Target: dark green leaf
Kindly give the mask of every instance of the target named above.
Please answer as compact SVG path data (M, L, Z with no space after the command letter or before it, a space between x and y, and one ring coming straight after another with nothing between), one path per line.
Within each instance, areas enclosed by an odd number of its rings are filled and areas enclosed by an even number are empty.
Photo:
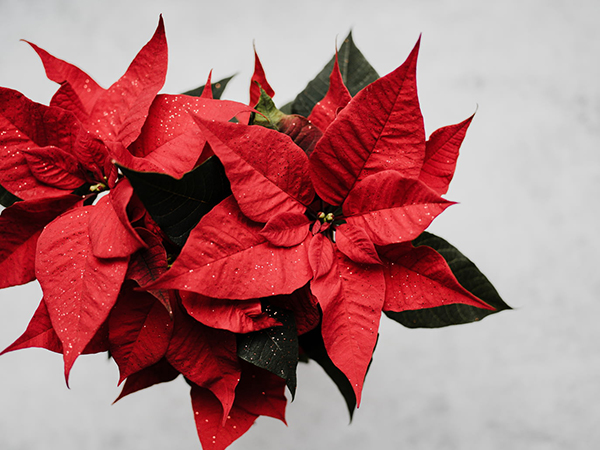
M234 75L223 79L211 84L213 96L214 99L220 99L222 95L224 90L229 82L233 77ZM200 97L204 91L205 85L204 85L197 88L183 93L185 95Z
M269 307L265 310L270 316L275 318L283 325L250 333L238 335L238 357L256 366L267 370L285 380L293 398L295 394L297 382L296 371L298 360L298 339L294 316L290 310Z
M384 312L388 317L410 328L435 328L478 321L490 314L511 308L503 301L494 287L472 262L453 246L443 239L430 233L425 232L412 242L414 246L427 245L443 256L459 283L466 289L485 302L494 307L496 311L482 309L467 305L459 304L447 305L428 309L397 312Z
M280 111L285 114L289 115L292 114L292 102L288 102L280 108Z
M352 96L369 84L378 79L379 76L375 70L368 62L360 51L355 45L352 38L352 32L350 32L338 52L338 61L341 73L344 83ZM309 82L307 86L295 99L292 104L292 113L308 117L316 103L324 98L329 88L329 78L334 65L335 55L321 71L316 78Z
M202 217L221 201L231 194L230 186L221 163L214 155L193 170L185 174L180 180L165 174L136 171L118 166L131 183L136 193L153 219L173 242L181 247L185 244L190 232L198 223Z
M19 201L23 201L22 200L8 191L2 186L0 184L0 205L5 206L3 207L8 207Z

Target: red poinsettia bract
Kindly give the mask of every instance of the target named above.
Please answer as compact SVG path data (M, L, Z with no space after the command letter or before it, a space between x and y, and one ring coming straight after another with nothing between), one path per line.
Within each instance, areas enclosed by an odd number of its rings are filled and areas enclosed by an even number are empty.
M233 194L205 216L194 230L171 269L155 283L154 287L186 290L212 297L235 299L250 299L290 293L310 282L310 288L322 311L322 334L329 357L349 380L359 402L364 378L373 353L382 311L400 311L460 303L488 309L493 309L459 285L441 256L429 248L413 248L410 242L422 233L435 217L452 203L439 196L446 192L462 138L469 122L438 131L426 142L416 89L417 44L406 62L390 74L372 83L349 100L342 82L331 83L330 94L315 108L323 134L310 157L285 134L259 126L210 121L197 117L196 121L225 168ZM335 65L332 80L341 79Z
M158 95L166 74L167 49L162 17L156 32L119 81L105 91L84 72L31 44L42 60L48 77L61 85L48 107L34 102L14 90L0 88L0 142L0 184L18 200L1 212L0 227L5 237L0 250L0 288L22 284L38 278L44 295L25 332L2 353L30 347L40 347L64 354L66 379L79 354L108 351L119 366L120 382L126 381L121 396L183 374L192 386L193 406L208 424L200 427L232 428L234 438L243 433L258 415L270 415L285 420L284 380L247 363L241 364L236 353L236 333L247 333L279 325L278 321L264 314L260 300L241 303L212 299L200 300L189 295L158 289L140 290L165 272L169 266L165 237L143 207L128 180L116 171L115 160L130 168L182 176L213 155L193 116L224 122L250 108L237 102L214 100L208 90L200 99L181 95ZM229 442L221 434L219 446ZM207 433L199 433L203 443Z
M382 311L395 313L458 304L494 309L458 283L444 258L431 247L411 244L451 202L443 198L453 174L459 148L472 118L436 131L426 140L416 89L416 65L419 42L401 67L370 84L352 97L344 84L336 56L327 93L307 117L260 111L273 95L256 51L249 103L267 126L255 125L251 107L240 103L213 99L209 88L199 97L158 94L167 74L167 48L162 17L154 36L139 53L123 76L106 90L84 72L31 44L42 60L48 77L61 85L48 106L35 103L16 91L0 88L0 186L19 200L1 212L0 227L5 239L0 247L0 288L22 284L38 278L44 295L24 334L3 352L37 346L63 354L66 379L79 354L108 351L118 365L123 388L120 397L183 375L188 383L199 437L204 449L223 450L264 414L285 421L286 384L294 395L299 335L318 329L329 358L348 380L359 405L365 376L376 344ZM141 193L120 171L154 172L180 179L213 156L223 165L232 193L201 218L181 249L151 217ZM242 354L245 349L267 348L261 337L286 354L269 366L274 353L267 351L264 362ZM280 329L281 342L267 333Z

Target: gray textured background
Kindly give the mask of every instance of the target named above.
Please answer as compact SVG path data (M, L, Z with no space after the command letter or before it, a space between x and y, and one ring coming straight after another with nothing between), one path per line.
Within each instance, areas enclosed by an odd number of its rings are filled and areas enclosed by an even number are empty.
M288 426L264 417L231 449L600 449L600 308L598 267L597 194L600 187L600 30L600 3L594 0L418 1L306 1L293 3L257 0L250 2L132 1L0 0L0 85L17 89L36 101L47 103L57 86L47 80L35 53L18 39L24 38L85 70L105 88L115 81L154 32L159 14L163 12L170 50L169 76L163 92L176 93L201 85L212 67L216 79L239 72L225 97L245 102L253 63L252 44L254 40L280 105L294 97L331 57L336 43L353 27L355 42L382 75L401 65L421 32L423 37L418 69L419 92L428 135L438 127L463 120L479 108L466 139L448 198L460 202L442 214L430 229L455 245L480 266L514 310L487 318L480 323L438 330L409 330L383 319L380 340L364 390L363 403L350 427L342 398L316 364L300 367L298 399L288 407ZM101 355L82 357L73 368L70 391L65 387L60 356L33 348L0 357L0 447L4 450L87 449L199 449L187 389L182 380L151 388L110 406L118 394L116 366ZM39 288L34 284L0 291L0 347L4 348L22 333L40 298Z

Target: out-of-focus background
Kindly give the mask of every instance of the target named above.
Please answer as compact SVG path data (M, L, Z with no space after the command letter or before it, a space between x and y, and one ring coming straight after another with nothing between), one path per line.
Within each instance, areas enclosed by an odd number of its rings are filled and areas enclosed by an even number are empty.
M364 389L363 402L350 426L342 397L316 363L300 366L297 398L288 408L288 425L263 417L231 449L397 449L600 449L600 299L598 209L600 183L600 3L594 0L506 0L498 3L469 0L386 1L382 0L276 2L262 1L105 0L101 2L57 0L0 0L0 85L18 90L37 102L48 103L57 86L47 80L36 54L18 39L26 39L85 70L105 88L118 79L155 30L160 12L164 17L169 47L169 74L163 92L178 93L203 85L211 68L216 79L238 73L223 97L247 102L249 81L253 68L253 39L280 106L290 100L320 71L351 28L356 44L382 76L402 63L422 32L418 71L419 92L427 133L477 112L464 143L448 198L460 202L437 218L430 230L451 242L479 266L514 310L491 316L478 323L436 330L409 330L383 318L379 343ZM81 356L72 370L70 391L64 384L61 356L43 350L31 349L0 356L0 447L4 450L66 450L199 449L186 383L181 379L137 393L111 406L119 392L117 367L103 355ZM38 285L0 290L0 348L5 348L23 332L41 297Z

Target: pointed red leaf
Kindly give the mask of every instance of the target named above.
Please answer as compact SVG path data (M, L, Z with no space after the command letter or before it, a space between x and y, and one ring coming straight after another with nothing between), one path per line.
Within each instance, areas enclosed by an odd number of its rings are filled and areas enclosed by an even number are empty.
M37 53L42 61L48 78L53 81L61 85L61 87L54 96L51 104L67 109L77 114L83 112L86 116L89 115L98 97L104 90L87 74L75 66L57 58L32 43L27 42ZM66 97L70 97L72 108L69 108L67 102L63 101Z
M76 137L80 129L80 124L74 116L66 111L49 107L33 102L18 92L0 87L0 128L2 132L0 136L0 184L11 193L24 200L35 198L58 196L65 193L62 189L51 186L38 180L32 173L23 150L33 150L42 147L54 146L68 151L72 149Z
M63 345L66 379L75 360L83 351L107 317L116 300L127 269L128 258L105 260L96 258L92 253L88 230L88 217L93 205L75 209L64 214L48 225L42 233L38 241L36 264L36 276L40 283L53 325Z
M203 98L209 99L213 99L212 86L211 80L212 76L212 68L208 76L207 81L200 97Z
M58 353L62 353L62 344L53 328L44 299L43 298L29 323L25 332L12 344L0 353L0 355L9 352L21 349L36 347L46 349Z
M73 153L89 173L89 180L92 184L101 182L104 184L108 184L108 177L105 178L105 170L109 162L112 166L107 145L87 131L80 127L74 146Z
M207 296L234 299L251 299L280 294L288 294L305 285L311 278L311 271L306 253L306 241L293 248L275 247L260 235L261 225L250 221L242 214L234 199L230 196L218 205L204 217L191 233L184 247L169 271L156 282L146 287L153 289L176 289L192 291Z
M32 175L39 181L53 187L66 190L73 190L82 185L86 180L84 175L79 166L78 160L71 154L58 148L51 146L31 149L29 150L22 150Z
M330 276L334 264L335 256L335 251L332 243L324 234L320 233L315 235L314 235L309 244L308 256L313 274L312 285L321 278Z
M127 379L119 396L115 400L113 404L127 395L157 384L174 380L180 373L169 364L165 357L155 364L140 371L130 375Z
M226 417L226 421L223 425L223 409L217 398L207 389L197 386L192 386L191 393L192 405L197 431L203 450L223 450L245 433L252 425L259 416L251 413L243 409L234 406Z
M12 344L0 354L16 350L35 347L42 348L59 353L63 353L63 347L61 342L52 325L49 313L44 299L42 299L25 332ZM108 350L108 340L106 322L101 326L85 348L82 353L86 354L103 352Z
M460 147L473 117L472 116L462 122L454 125L443 127L433 132L426 144L426 151L424 163L420 174L419 179L437 193L441 196L447 192L449 184L453 177Z
M143 228L136 228L136 231L148 247L140 250L132 255L130 261L127 273L125 278L135 281L139 286L143 288L148 284L156 280L167 271L168 267L167 256L166 251L160 238L148 230ZM161 302L161 303L172 317L172 309L169 300L168 291L162 290L148 290L148 292Z
M50 106L62 108L72 113L82 122L86 122L89 116L89 112L85 107L82 101L73 88L68 82L64 82L51 99Z
M35 279L35 262L37 241L44 227L61 213L73 206L82 199L74 195L68 195L51 199L31 200L18 202L7 208L3 209L0 218L0 235L2 239L0 246L0 288L25 284Z
M311 178L319 196L329 204L340 205L357 182L372 174L385 170L397 170L406 178L418 178L425 153L425 142L424 127L416 90L416 64L419 41L404 64L394 71L370 84L356 95L340 113L327 129L310 157Z
M340 111L349 103L352 97L344 84L339 68L337 50L336 52L333 69L329 79L329 88L327 93L324 98L315 105L308 119L318 127L321 131L325 131L328 127L335 119Z
M235 402L224 423L222 421L223 413L219 403L210 392L197 386L192 386L191 395L197 430L203 449L220 450L224 449L246 432L258 417L262 415L271 417L281 420L285 423L285 410L287 403L284 393L286 381L273 374L249 364L242 364L242 375L236 391Z
M105 320L100 326L90 341L83 350L82 354L92 354L99 353L108 352L110 345L109 346L108 327L108 320Z
M192 318L181 308L174 308L175 316L175 322L172 337L167 352L166 357L170 364L192 382L211 391L220 400L225 416L229 413L234 400L235 392L240 376L240 370L236 350L236 339L235 334L224 330L219 330L207 327Z
M274 245L284 247L291 247L299 244L305 240L309 232L310 223L307 217L303 214L289 213L283 213L272 216L260 232L261 235Z
M129 216L129 207L131 204L134 209L137 208L139 217L140 219L142 217L145 211L141 202L137 196L134 196L134 190L127 178L121 178L109 192L109 196L115 212L120 222L128 231L131 236L137 240L140 248L146 248L147 246L145 242L138 236L132 224L132 220Z
M288 213L303 214L315 196L308 174L308 157L287 135L263 127L229 123L218 123L196 118L197 123L207 138L214 152L223 164L231 185L232 192L247 217L257 222L266 223L275 214Z
M349 258L357 263L372 264L382 264L374 245L368 235L363 229L347 223L341 225L336 228L335 237L337 248Z
M209 327L227 330L236 333L248 333L275 326L280 325L280 323L263 312L260 299L254 300L234 300L216 299L203 296L191 292L181 291L182 303L189 315L198 321Z
M151 105L155 97L164 84L167 68L167 46L163 20L161 15L156 31L151 39L140 51L122 77L108 89L99 96L86 123L88 129L98 137L105 141L110 140L118 140L128 147L139 135Z
M335 249L333 263L329 272L311 281L311 290L318 300L323 312L322 327L322 335L327 352L332 361L347 377L355 393L358 405L360 405L362 387L375 345L384 298L385 285L382 266L376 265L367 265L355 263L340 252Z
M427 228L434 218L453 203L440 197L419 181L415 180L404 179L397 171L384 171L370 176L358 184L352 191L343 206L344 214L348 223L365 230L367 234L375 245L387 245L392 243L405 242L414 239Z
M256 105L258 103L260 96L260 91L261 87L271 98L276 94L266 79L265 73L255 48L254 47L255 63L255 67L253 75L251 79L250 88L250 101L249 105L252 106Z
M192 116L196 116L211 120L226 122L241 112L250 110L248 106L234 101L217 100L181 95L158 95L153 103L147 119L137 140L128 148L134 158L132 162L118 160L125 166L135 170L146 171L160 171L178 178L190 171L199 163L199 159L203 151L206 140Z
M89 234L93 255L98 258L126 258L147 245L136 233L126 217L125 209L127 202L134 192L127 179L119 180L117 187L109 192L111 193L101 198L89 212ZM122 220L123 215L127 223L127 227Z
M486 309L494 309L461 286L456 279L444 258L431 247L421 246L415 248L408 244L388 246L380 250L384 263L384 272L386 284L386 296L383 310L399 312L407 310L425 309L457 303L464 304Z
M165 356L173 328L171 319L168 312L160 302L149 293L134 291L129 283L125 284L117 301L110 314L108 323L109 329L110 353L119 367L120 377L119 383L132 374L156 363Z

